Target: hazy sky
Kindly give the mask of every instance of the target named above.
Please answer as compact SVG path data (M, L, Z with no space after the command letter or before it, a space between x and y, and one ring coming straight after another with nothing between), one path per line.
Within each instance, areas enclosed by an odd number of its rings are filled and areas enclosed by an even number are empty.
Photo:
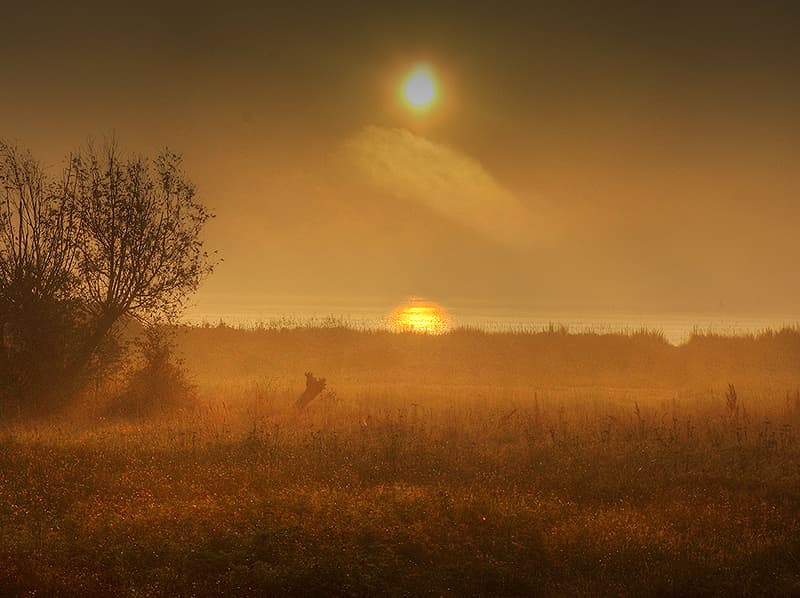
M645 310L730 310L800 312L800 167L800 4L794 2L714 3L699 7L697 2L563 3L355 3L239 3L232 0L218 3L17 2L0 11L0 135L29 147L54 168L67 152L87 139L115 133L124 148L150 153L165 145L182 153L203 198L217 214L206 238L225 260L204 287L197 301L267 302L277 297L366 297L389 302L420 294L444 303L479 302L535 308L610 308ZM414 117L397 100L395 91L405 72L420 59L431 63L441 80L441 103L423 117Z

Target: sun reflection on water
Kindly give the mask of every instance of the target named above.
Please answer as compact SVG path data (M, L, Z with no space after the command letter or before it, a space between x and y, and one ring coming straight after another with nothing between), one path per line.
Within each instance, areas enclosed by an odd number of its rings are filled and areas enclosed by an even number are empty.
M432 334L442 334L450 331L450 320L445 310L436 303L419 298L413 297L403 304L394 309L388 318L387 327L394 332L408 332Z

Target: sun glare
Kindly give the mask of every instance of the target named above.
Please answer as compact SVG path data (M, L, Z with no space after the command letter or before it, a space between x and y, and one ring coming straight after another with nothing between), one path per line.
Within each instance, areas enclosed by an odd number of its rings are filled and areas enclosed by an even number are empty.
M435 102L437 98L437 83L432 69L427 65L418 65L409 72L404 81L402 87L402 95L404 100L409 107L415 110L420 111L430 108Z
M388 319L388 328L394 332L408 332L432 334L442 334L448 332L450 328L449 318L445 310L435 303L412 297L409 301L393 310Z

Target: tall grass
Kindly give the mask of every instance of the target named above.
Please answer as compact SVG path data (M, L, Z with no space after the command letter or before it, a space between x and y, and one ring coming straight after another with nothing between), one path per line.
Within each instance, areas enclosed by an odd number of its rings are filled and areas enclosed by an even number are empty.
M72 417L44 422L5 424L0 433L0 585L3 594L174 595L600 595L794 594L800 590L800 384L789 358L799 347L797 331L742 339L698 338L674 348L655 335L487 334L464 330L436 338L333 328L272 330L190 329L180 338L187 365L200 382L200 399L193 409L136 423ZM291 407L308 368L327 377L333 390L301 412Z
M299 378L306 369L326 376L332 384L378 385L398 383L461 385L489 385L495 387L594 387L675 389L725 387L730 382L749 387L794 388L800 384L800 330L794 328L748 336L730 337L695 333L685 345L671 346L659 332L642 330L624 334L570 333L567 329L554 327L534 332L489 332L462 328L445 335L399 334L384 331L355 329L336 324L321 328L299 326L280 328L185 327L177 337L192 374L200 381L211 383L244 382L264 376L287 382Z

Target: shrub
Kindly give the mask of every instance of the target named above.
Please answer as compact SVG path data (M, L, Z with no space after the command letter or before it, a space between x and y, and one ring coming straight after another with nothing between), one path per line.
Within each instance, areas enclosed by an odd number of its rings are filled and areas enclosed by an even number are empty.
M126 389L112 401L112 414L127 417L144 417L173 410L191 405L196 393L196 388L187 378L182 359L175 357L171 333L171 329L159 326L152 326L145 329L143 333L135 342L134 366L129 370Z

